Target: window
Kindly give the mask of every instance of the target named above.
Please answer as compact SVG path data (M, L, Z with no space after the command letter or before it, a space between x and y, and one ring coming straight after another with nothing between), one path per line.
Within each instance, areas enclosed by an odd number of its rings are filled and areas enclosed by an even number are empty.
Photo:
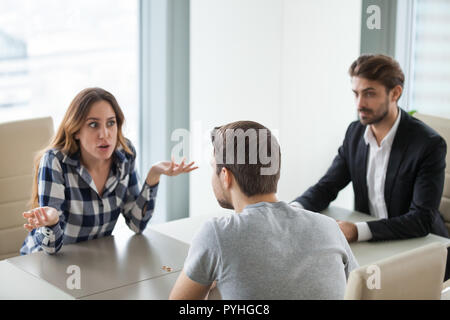
M412 59L413 74L412 89L412 104L411 108L423 113L446 117L450 118L450 1L446 0L416 0L414 52Z
M87 87L101 87L109 91L116 97L126 117L125 136L132 140L138 149L139 77L138 69L139 57L139 24L138 1L122 0L98 0L94 1L80 0L2 0L0 12L0 122L27 118L52 115L56 129L71 101L78 92Z

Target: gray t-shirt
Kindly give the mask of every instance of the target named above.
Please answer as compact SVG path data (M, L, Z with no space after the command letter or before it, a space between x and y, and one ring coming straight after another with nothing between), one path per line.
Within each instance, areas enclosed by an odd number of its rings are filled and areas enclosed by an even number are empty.
M343 299L349 272L358 266L346 239L335 220L320 214L293 207L284 202L271 203L261 202L246 207L240 214L232 214L207 221L193 239L184 267L185 274L192 280L204 285L210 285L213 281L217 281L217 287L223 299L299 299Z

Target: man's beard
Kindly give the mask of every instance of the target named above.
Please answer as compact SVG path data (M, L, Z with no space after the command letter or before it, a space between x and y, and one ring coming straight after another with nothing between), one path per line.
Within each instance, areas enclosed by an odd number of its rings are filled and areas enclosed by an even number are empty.
M387 97L384 104L383 103L384 111L380 116L379 116L369 121L366 121L362 119L360 119L360 122L364 125L371 125L376 124L380 122L384 119L385 119L389 112L389 98ZM362 109L362 111L367 111L366 109Z

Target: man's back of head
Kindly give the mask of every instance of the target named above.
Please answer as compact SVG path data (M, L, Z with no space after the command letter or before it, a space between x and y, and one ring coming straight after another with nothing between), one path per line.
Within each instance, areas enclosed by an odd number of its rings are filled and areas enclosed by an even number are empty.
M250 121L238 121L214 128L211 135L214 153L211 163L213 169L212 186L217 199L221 206L230 209L234 208L238 213L240 208L235 208L233 202L243 202L249 204L254 202L276 200L275 195L280 174L281 153L279 143L268 128L256 122Z

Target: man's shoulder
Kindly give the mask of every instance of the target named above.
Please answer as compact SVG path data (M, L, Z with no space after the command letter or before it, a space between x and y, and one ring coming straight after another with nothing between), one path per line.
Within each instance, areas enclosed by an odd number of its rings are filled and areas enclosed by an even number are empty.
M360 124L362 123L358 120L354 120L356 121L351 122L348 127L345 135L345 139L348 140L352 140L356 138L360 138L363 136L366 129L366 125Z
M236 227L237 223L235 221L237 214L227 214L227 215L216 217L212 217L207 220L203 223L201 227L196 233L193 239L191 246L196 247L211 248L221 244L228 239L234 239L238 232Z
M417 141L429 142L435 140L440 140L443 138L435 130L419 119L412 116L407 113L408 112L403 111L402 113L403 121L401 121L401 125L403 123L402 129L408 132L409 138L415 138L410 140Z
M304 209L299 209L302 210L301 214L302 214L313 224L317 226L318 225L328 228L336 229L337 224L336 220L330 217L320 213L311 211Z
M212 231L214 230L215 233L221 233L223 232L228 233L233 230L236 225L237 221L235 221L239 218L238 214L234 213L230 213L225 215L211 218L205 223L204 227Z
M408 114L406 111L402 110L402 118L394 141L393 148L397 146L406 145L408 146L409 154L414 155L421 158L424 154L428 154L432 152L439 152L445 159L446 148L447 148L445 140L437 132L422 121Z

